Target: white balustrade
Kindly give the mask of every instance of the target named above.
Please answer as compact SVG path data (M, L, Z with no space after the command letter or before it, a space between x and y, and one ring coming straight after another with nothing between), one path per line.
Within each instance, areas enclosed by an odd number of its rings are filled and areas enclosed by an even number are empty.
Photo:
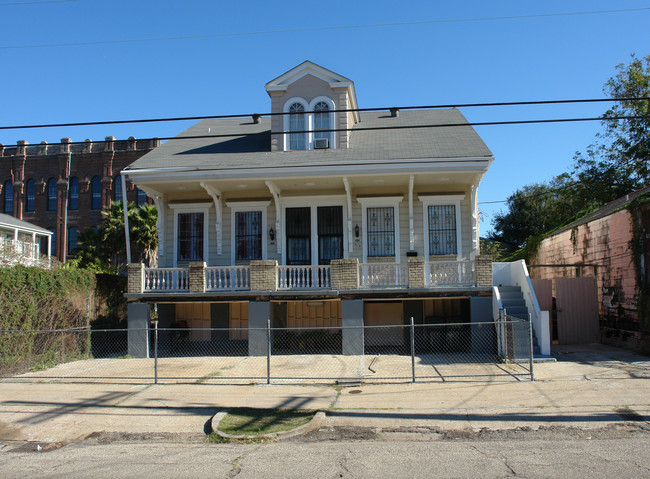
M404 287L408 286L408 264L398 263L364 263L359 265L360 271L360 283L362 287Z
M300 266L278 266L278 289L326 289L331 288L331 271L330 266L320 265L312 266L308 265Z
M158 291L179 292L189 291L189 268L145 268L144 273L144 292Z
M250 267L246 266L227 266L223 267L210 267L206 268L206 291L233 290L245 290L250 289Z
M476 270L474 261L466 260L461 261L441 262L430 262L425 264L425 274L426 286L430 287L441 286L470 285L475 285L476 281Z

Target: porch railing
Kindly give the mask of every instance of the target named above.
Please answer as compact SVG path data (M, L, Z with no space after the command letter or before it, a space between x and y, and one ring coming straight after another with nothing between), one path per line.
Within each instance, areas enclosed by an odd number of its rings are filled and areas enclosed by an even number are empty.
M245 290L250 289L250 267L246 266L227 266L223 267L206 267L206 291L232 290Z
M440 262L431 262L425 263L425 285L430 287L439 286L472 285L476 284L476 271L475 262L470 260L464 260L460 261Z
M308 265L300 266L284 266L278 266L278 289L327 289L331 288L331 271L330 266L321 265L313 266Z
M144 292L158 291L179 292L189 291L189 268L144 268Z
M404 263L364 263L359 265L359 277L361 287L408 287L408 265Z

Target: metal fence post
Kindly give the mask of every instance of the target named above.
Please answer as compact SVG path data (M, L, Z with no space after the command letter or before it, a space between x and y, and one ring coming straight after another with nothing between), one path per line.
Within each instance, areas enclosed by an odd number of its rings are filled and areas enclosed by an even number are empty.
M529 364L531 381L534 381L533 364L533 353L534 355L533 348L533 327L531 315L529 312Z
M267 384L270 384L270 367L271 347L271 322L269 318L267 321Z
M154 320L154 384L158 384L158 320Z
M412 380L413 384L416 380L415 371L415 351L414 328L414 319L411 315L410 321L411 335L411 354L412 376Z

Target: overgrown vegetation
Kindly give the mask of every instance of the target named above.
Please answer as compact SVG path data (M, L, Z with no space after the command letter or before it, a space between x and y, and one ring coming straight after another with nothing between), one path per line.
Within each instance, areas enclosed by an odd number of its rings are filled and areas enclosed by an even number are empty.
M644 252L647 248L646 241L647 231L644 230L642 213L650 208L650 196L644 196L634 199L627 207L630 212L632 219L632 237L628 246L632 253L636 284L636 308L640 325L641 331L650 331L650 282L646 272L645 276L644 273Z
M18 266L11 268L0 268L0 347L0 376L6 376L32 369L41 369L66 361L87 356L90 352L90 337L88 330L95 285L95 277L91 272L73 268L49 270L29 267Z

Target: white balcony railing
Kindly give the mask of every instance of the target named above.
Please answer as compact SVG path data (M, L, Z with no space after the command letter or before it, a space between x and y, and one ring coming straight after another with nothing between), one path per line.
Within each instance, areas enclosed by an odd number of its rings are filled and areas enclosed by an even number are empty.
M400 263L365 263L359 265L359 269L360 283L361 287L408 287L408 264Z
M189 291L189 268L144 268L144 292L162 291L169 292L182 292Z
M302 266L278 266L278 289L327 289L331 288L331 271L330 266L319 265L313 266L306 265Z
M431 262L425 263L425 283L426 287L446 286L475 285L476 281L476 273L475 262L470 260L464 260L460 261L440 262Z
M233 290L245 290L250 289L250 267L246 266L227 266L223 267L206 267L206 291Z

